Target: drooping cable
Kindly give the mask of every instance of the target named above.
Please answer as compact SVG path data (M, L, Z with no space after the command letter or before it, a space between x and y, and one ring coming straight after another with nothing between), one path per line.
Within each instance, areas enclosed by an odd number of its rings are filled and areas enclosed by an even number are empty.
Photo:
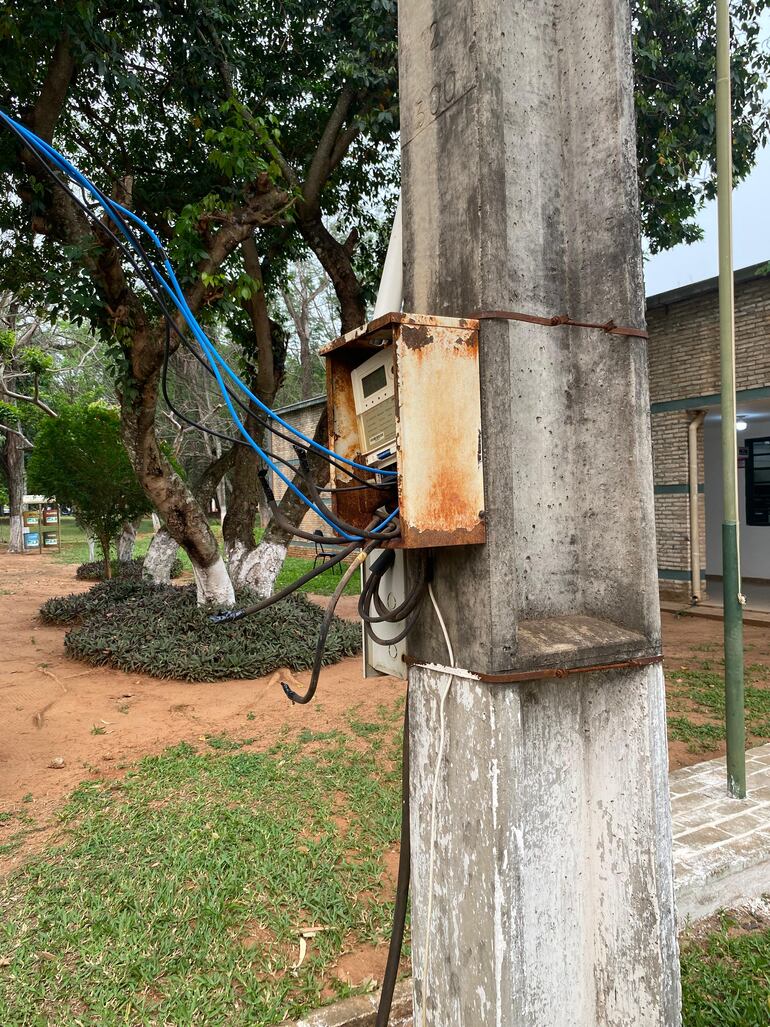
M40 151L60 169L94 197L117 226L132 247L146 258L146 254L123 220L127 218L151 239L161 258L162 265L168 278L164 277L156 266L150 262L149 267L158 284L164 289L185 320L204 350L212 361L212 366L220 365L239 388L269 417L316 450L321 451L348 465L368 471L368 467L333 452L283 419L254 394L220 355L203 331L190 309L161 240L150 226L130 209L103 194L96 186L53 147L22 124L0 110L0 118L20 135L28 145ZM387 476L395 476L396 472L382 471Z
M408 905L411 855L410 804L409 713L409 687L407 683L404 712L401 791L401 822L399 860L392 926L388 954L376 1016L375 1027L388 1027L393 997L400 963Z
M67 189L41 154L93 196L120 230L131 247L144 262L158 286L166 292L187 323L204 352L231 415L243 438L273 470L281 480L323 519L330 523L324 504L309 501L271 459L271 455L254 441L238 416L231 402L232 394L221 377L220 368L246 393L250 400L263 410L271 420L275 420L312 447L334 461L369 471L370 469L331 451L286 422L253 394L217 352L199 325L188 305L160 239L144 221L122 205L108 198L48 143L0 111L0 118L31 148L43 165L61 187ZM161 274L123 220L124 215L149 235L161 255L168 279ZM92 211L68 190L68 194L91 219L95 217ZM183 339L182 333L163 305L166 318ZM120 245L113 232L99 219L99 224L110 236L116 244ZM140 271L140 276L156 299L161 298ZM386 526L397 514L394 510L380 527ZM343 530L343 535L351 539L356 538L353 534ZM134 268L139 271L134 259L129 257ZM212 430L211 434L223 435ZM386 475L395 473L386 471Z
M356 556L344 572L327 606L319 632L310 682L306 691L301 695L295 691L285 682L281 682L282 689L289 700L294 704L307 704L312 701L316 691L322 666L327 636L331 626L337 604L353 574L357 571L368 555L378 543L370 541Z

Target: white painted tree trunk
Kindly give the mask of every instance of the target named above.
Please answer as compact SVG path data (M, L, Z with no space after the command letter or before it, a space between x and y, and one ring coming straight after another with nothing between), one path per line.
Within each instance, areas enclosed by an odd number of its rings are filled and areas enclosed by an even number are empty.
M23 520L22 516L23 502L23 497L26 491L26 478L24 458L24 443L22 438L15 434L9 434L5 446L5 464L7 471L7 481L10 516L8 553L23 553Z
M231 579L236 587L247 587L255 591L260 598L267 598L272 594L276 580L285 560L287 549L285 544L272 541L263 541L254 548L248 549L240 542L231 543L227 548L227 560Z
M23 552L23 520L21 514L11 514L9 525L9 536L8 553L19 553Z
M151 518L153 527L153 531L156 533L160 530L162 525L159 516L153 511L151 514Z
M177 555L179 547L177 542L172 538L165 527L161 527L156 533L150 543L143 565L143 578L158 584L170 584L172 567Z
M136 525L130 522L124 522L117 544L117 553L118 561L124 563L130 562L133 557L134 548L136 543L137 529Z
M210 603L220 606L234 606L235 598L234 589L223 558L219 557L214 563L207 567L201 567L191 560L197 589L198 605Z
M97 543L95 538L91 537L87 539L89 558L89 562L95 562L96 558L96 545Z

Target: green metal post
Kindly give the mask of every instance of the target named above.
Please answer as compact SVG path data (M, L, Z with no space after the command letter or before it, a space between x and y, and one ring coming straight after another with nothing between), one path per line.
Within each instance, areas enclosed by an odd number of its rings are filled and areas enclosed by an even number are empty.
M733 258L732 245L732 151L730 60L730 18L728 0L717 0L717 73L716 96L719 253L719 282L723 491L722 561L723 567L727 767L728 792L741 799L746 795L744 691L743 642L743 619L740 571L738 526L737 460Z

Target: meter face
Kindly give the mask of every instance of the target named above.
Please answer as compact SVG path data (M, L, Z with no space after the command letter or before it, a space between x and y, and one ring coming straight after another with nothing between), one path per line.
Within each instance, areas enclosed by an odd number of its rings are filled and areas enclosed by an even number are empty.
M353 370L351 374L358 425L361 452L374 463L393 457L392 446L396 438L396 419L393 358L393 346L388 346Z
M387 385L387 379L386 370L384 365L380 365L377 369L362 379L362 387L363 395L366 399Z

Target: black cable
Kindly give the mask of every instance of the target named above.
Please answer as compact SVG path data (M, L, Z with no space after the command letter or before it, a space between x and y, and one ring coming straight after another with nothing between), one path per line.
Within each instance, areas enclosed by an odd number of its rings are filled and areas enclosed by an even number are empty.
M301 695L293 690L286 682L282 681L281 685L285 694L293 704L308 704L315 695L323 663L326 641L334 616L337 603L350 579L365 558L376 546L377 542L369 542L351 563L341 578L327 606L319 632L310 682L306 691Z
M342 536L329 536L308 532L292 524L285 518L280 509L268 480L267 471L263 469L258 472L261 487L272 518L280 529L298 538L311 541L317 544L347 544L350 540Z
M357 535L364 538L382 540L388 538L396 538L397 532L387 534L374 532L351 525L341 519L338 515L326 508L325 512L328 518L341 532ZM322 499L315 484L306 455L301 449L295 448L299 462L299 471L303 482L310 495L311 501L317 505L323 505Z
M383 602L379 594L379 586L385 574L392 566L396 556L392 550L385 550L369 569L366 584L359 597L358 614L364 623L371 624L402 621L423 599L427 588L427 562L423 553L420 563L417 579L412 589L399 606L391 609ZM372 599L380 616L374 616L369 612Z
M306 573L283 589L264 600L239 610L231 610L210 617L211 623L221 623L239 620L263 610L287 597L314 578L335 566L354 552L361 544L357 539L323 564Z
M377 635L370 623L364 622L364 629L369 637L377 644L385 647L389 647L403 640L411 631L415 624L420 611L418 605L405 620L404 627L399 633L391 637L383 638Z
M407 685L404 714L402 771L400 848L396 891L391 934L388 954L374 1027L388 1027L394 991L398 975L405 928L410 881L410 868L411 848L409 779L410 773L409 732L409 690Z

